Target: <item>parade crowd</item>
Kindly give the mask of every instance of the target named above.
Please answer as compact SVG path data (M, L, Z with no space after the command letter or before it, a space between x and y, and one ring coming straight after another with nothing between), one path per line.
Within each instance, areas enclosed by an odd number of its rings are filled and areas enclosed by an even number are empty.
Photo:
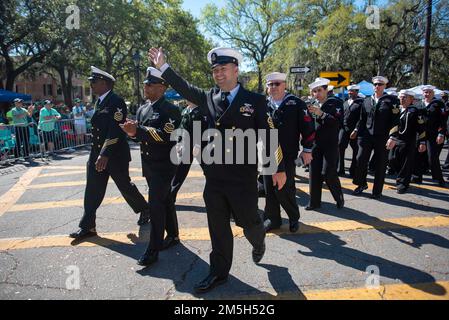
M87 166L87 182L84 200L84 213L79 224L79 229L70 235L76 243L97 235L96 213L105 195L109 177L113 179L124 198L135 213L140 214L138 224L151 223L150 242L137 264L147 267L156 263L160 252L180 243L175 203L177 194L187 176L193 159L198 159L206 180L203 194L212 246L209 272L194 288L196 293L204 293L227 281L233 258L233 237L231 221L242 228L245 236L252 246L252 259L256 264L261 261L267 248L265 240L266 232L281 228L281 207L288 215L290 232L295 233L299 230L300 213L296 198L295 176L298 163L306 167L309 173L310 200L305 210L317 210L321 205L323 182L327 185L339 211L346 206L339 177L349 175L353 180L353 195L358 196L368 189L367 175L370 170L374 176L371 199L381 200L387 173L396 175L397 193L406 193L412 183L422 183L423 177L430 170L432 179L441 187L446 187L439 158L447 135L449 105L447 91L437 100L434 87L425 83L421 88L423 99L413 90L404 88L396 94L387 91L389 80L381 75L373 76L374 95L365 97L360 94L360 87L354 84L347 87L350 97L345 101L334 95L328 79L318 78L309 84L310 96L301 98L287 92L287 74L275 72L266 75L266 96L248 91L238 80L242 54L230 48L216 48L210 51L207 57L216 86L208 90L201 89L184 80L167 61L162 48L150 48L148 58L153 67L148 68L144 83L145 104L138 109L135 120L130 120L124 100L113 91L115 76L93 66L89 79L93 93L98 97L91 115L77 104L72 113L75 121L86 116L92 119L92 145ZM238 130L277 131L278 141L263 140L265 153L272 156L272 172L264 171L256 164L249 161L252 156L247 145L243 148L242 163L235 162L236 155L232 153L238 141L249 142L225 135L225 132ZM149 202L131 181L129 174L130 150L128 139L140 145L142 172L149 186ZM48 126L62 115L52 108L52 101L46 101L38 120L40 130L47 132ZM23 102L18 100L12 112L13 123L27 125L33 115L33 108L23 109ZM189 103L183 110L166 99L164 93L170 85ZM180 153L188 152L189 161L178 164L172 161L172 152L174 148ZM259 180L265 196L264 216L258 214ZM208 164L200 161L205 152L226 160ZM199 124L207 139L195 139L193 133L195 123ZM345 152L349 145L353 149L348 173L345 167ZM179 128L184 129L189 135L178 140L172 139L172 135ZM449 167L449 158L443 168ZM55 137L47 135L49 141Z
M87 134L94 111L90 105L84 106L80 99L75 99L73 107L71 111L64 105L56 107L52 101L48 100L26 104L21 98L15 98L13 107L5 114L0 113L0 145L2 156L2 160L7 159L13 155L16 160L21 157L29 158L31 153L40 153L44 150L48 155L52 155L56 150L66 148L70 146L78 146L86 144L88 140Z

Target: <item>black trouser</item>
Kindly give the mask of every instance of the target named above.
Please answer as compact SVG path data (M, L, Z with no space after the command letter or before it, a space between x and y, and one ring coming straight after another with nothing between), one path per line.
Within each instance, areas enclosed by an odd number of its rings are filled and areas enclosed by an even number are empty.
M398 173L396 183L398 186L402 186L408 188L409 186L415 161L416 151L416 140L406 141L401 140L396 143L396 147L391 150L389 156L389 162L393 170Z
M378 195L382 194L386 172L387 160L387 154L386 143L389 137L381 136L373 136L367 133L366 136L358 138L359 150L357 157L357 163L356 174L353 183L358 186L362 186L367 185L367 174L368 164L372 151L374 150L375 173L374 180L373 195Z
M168 162L167 164L154 166L150 164L144 172L149 188L149 199L151 223L151 234L148 249L156 251L160 251L163 246L164 232L167 227L167 234L170 236L178 236L178 227L174 199L171 195L171 183L175 174L176 166Z
M94 161L89 160L87 164L87 182L84 199L84 214L80 222L79 227L83 229L91 229L96 227L96 212L103 200L105 195L109 177L113 179L119 190L126 201L131 207L135 213L142 212L148 208L148 203L131 180L129 176L129 162L117 163L108 163L106 170L100 173L96 170Z
M338 170L337 168L338 173L345 173L345 152L349 144L352 149L352 159L349 171L351 177L354 176L355 172L357 158L358 148L357 139L350 139L351 132L341 129L339 133L339 153Z
M258 195L256 179L250 184L246 183L237 183L225 181L216 181L206 177L206 184L204 192L204 199L206 206L209 230L212 246L212 251L210 254L210 273L219 277L226 277L229 273L232 264L233 252L233 235L230 223L231 211L235 219L237 225L243 228L244 234L247 239L254 247L258 248L263 244L265 236L265 232L262 220L258 213Z
M176 210L175 206L177 195L184 182L187 177L191 167L191 163L182 163L177 166L175 174L171 182L170 196L172 200L169 205L167 212L166 224L166 228L167 236L174 237L179 237L179 231Z
M29 130L28 126L24 127L22 127L16 126L15 129L16 145L14 150L14 154L15 158L19 158L21 154L21 149L22 151L23 157L28 157L30 148L29 141Z
M271 175L263 176L264 180L264 187L266 192L265 219L270 219L274 226L278 226L282 225L280 206L285 210L291 222L299 221L300 215L296 199L295 174L296 170L295 158L284 158L287 179L286 183L282 189L278 190L277 186L273 186L273 180Z
M319 207L321 203L323 180L325 181L335 201L339 202L343 201L343 195L339 178L337 172L337 168L338 148L337 143L327 143L322 145L317 142L312 151L313 160L310 165L309 183L310 195L310 201L309 206Z
M432 179L439 181L443 181L444 180L441 168L439 156L444 145L444 144L437 145L436 140L436 136L428 139L426 146L427 146L427 151L417 156L418 160L415 166L414 175L421 179L422 179L422 176L428 167L430 166L432 177Z

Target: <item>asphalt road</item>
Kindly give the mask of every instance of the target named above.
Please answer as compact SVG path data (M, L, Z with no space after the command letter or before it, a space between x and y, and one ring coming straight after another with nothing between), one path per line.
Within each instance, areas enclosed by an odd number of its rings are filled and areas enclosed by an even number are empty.
M148 268L139 267L135 262L145 249L149 233L149 225L139 229L136 223L138 218L124 201L114 183L110 182L104 202L98 211L97 230L101 236L74 247L67 235L76 230L83 210L84 179L88 150L79 150L71 154L63 154L51 161L19 165L1 170L0 181L0 299L281 299L449 299L449 189L440 188L427 177L422 185L413 185L408 194L398 195L394 189L394 178L389 176L382 200L369 200L369 190L361 197L351 196L353 187L349 178L340 179L345 189L346 208L337 210L329 192L323 191L323 207L317 211L306 212L303 208L308 202L307 173L300 167L297 171L297 200L301 208L301 227L297 234L289 234L285 212L283 229L275 234L267 234L267 252L259 266L252 262L250 245L235 225L234 258L230 281L205 295L194 295L193 286L207 274L211 246L208 233L206 213L202 196L204 178L198 165L193 166L189 177L180 191L177 206L182 244L161 253L158 264ZM146 182L141 178L139 151L133 146L133 160L130 166L133 179L141 192L147 194ZM259 198L259 208L263 210L265 199Z

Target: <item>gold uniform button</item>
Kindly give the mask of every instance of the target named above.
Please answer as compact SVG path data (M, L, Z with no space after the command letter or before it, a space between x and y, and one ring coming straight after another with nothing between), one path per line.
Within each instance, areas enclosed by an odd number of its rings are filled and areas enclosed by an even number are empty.
M220 123L218 122L215 124L218 126L220 126Z
M226 152L229 153L232 151L230 149L226 149Z
M147 151L146 155L149 156L149 153Z
M236 128L237 127L233 126L232 129L235 130Z
M98 145L98 148L101 148L101 145Z

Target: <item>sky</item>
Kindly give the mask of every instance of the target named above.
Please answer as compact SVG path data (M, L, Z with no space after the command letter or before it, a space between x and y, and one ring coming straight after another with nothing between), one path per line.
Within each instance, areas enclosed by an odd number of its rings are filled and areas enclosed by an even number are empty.
M224 0L213 0L215 1L209 0L184 0L183 7L185 9L191 12L194 17L199 18L201 14L201 9L206 5L210 3L213 3L220 7L223 6L226 1Z
M201 10L206 4L213 3L220 7L224 6L226 2L226 0L184 0L183 7L184 9L188 10L192 13L194 17L199 18L201 14ZM358 6L366 3L366 0L357 0L353 2ZM386 3L387 1L383 0L379 0L377 1L373 1L381 5Z

